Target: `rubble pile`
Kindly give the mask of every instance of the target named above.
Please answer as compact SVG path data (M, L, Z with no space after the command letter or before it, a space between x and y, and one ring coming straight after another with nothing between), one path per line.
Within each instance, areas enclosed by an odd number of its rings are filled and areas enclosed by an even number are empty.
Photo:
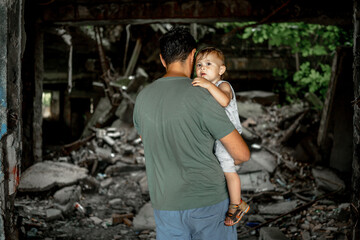
M34 165L23 173L15 205L18 218L19 234L24 239L156 239L154 218L149 198L145 168L144 150L141 140L132 126L124 125L121 127L91 128L93 134L85 139L63 146L62 153L52 154L53 158ZM239 112L244 128L243 135L251 150L251 160L237 167L242 183L242 196L251 208L238 225L239 239L349 239L352 228L348 190L346 183L337 173L330 169L315 164L316 151L300 151L300 146L305 146L303 139L312 140L313 131L318 121L317 115L304 103L281 107L272 105L268 106L253 102L239 102Z

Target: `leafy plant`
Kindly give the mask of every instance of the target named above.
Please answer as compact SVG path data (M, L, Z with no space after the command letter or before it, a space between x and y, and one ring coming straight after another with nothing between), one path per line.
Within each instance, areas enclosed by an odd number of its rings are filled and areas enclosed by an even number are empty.
M242 33L235 36L242 39L249 39L257 44L268 43L269 46L274 46L281 49L282 48L289 49L294 56L296 63L296 71L292 77L286 69L273 69L273 75L275 80L284 81L284 84L278 84L287 94L286 99L289 103L298 98L302 98L306 92L311 92L316 94L322 99L324 99L331 74L331 69L330 64L337 46L343 45L348 46L352 46L352 36L351 32L342 29L336 26L326 26L315 24L301 23L275 23L258 25L254 27L245 27ZM255 24L253 22L249 23L219 23L216 27L222 27L225 32L229 32L236 28L242 28L248 24Z

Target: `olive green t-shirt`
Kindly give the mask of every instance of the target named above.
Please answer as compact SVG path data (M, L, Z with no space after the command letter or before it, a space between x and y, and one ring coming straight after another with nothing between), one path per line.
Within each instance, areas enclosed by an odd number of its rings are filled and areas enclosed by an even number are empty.
M223 109L209 93L206 89L192 86L190 78L180 77L167 77L158 79L141 91L136 100L133 119L135 127L141 136L144 145L146 168L150 197L153 207L158 210L183 210L208 206L218 203L228 198L228 194L224 174L213 152L214 141L227 135L235 129Z

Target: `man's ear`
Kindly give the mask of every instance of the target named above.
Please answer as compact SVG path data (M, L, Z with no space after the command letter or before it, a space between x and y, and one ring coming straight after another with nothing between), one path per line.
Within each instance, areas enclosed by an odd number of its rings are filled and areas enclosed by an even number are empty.
M196 53L196 49L194 48L189 55L189 57L191 61L190 60L191 64L192 66L194 63L194 59L195 61L194 57Z
M166 69L167 67L166 63L161 54L160 53L160 59L162 64Z
M223 66L220 66L219 73L219 75L223 75L224 74L226 70L226 66L225 65L221 65Z

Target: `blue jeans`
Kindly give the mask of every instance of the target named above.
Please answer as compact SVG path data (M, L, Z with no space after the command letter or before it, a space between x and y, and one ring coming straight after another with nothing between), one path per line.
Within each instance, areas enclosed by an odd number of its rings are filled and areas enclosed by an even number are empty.
M172 211L158 210L154 209L154 213L156 225L157 240L237 240L237 234L236 225L230 227L224 225L225 215L228 209L229 203L228 199L217 204L205 207L179 211Z

